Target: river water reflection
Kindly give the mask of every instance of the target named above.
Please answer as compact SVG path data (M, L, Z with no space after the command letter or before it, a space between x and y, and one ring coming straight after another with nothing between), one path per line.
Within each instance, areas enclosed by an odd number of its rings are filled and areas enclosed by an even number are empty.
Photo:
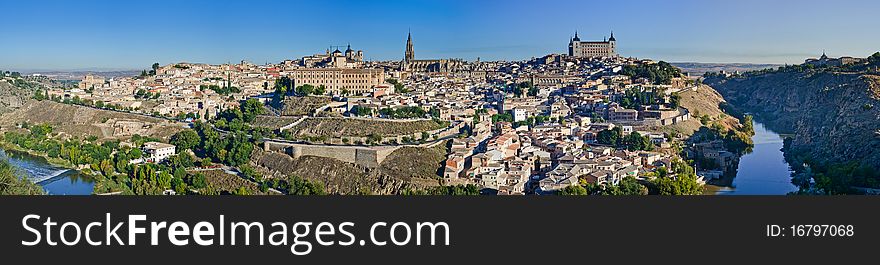
M741 157L738 166L737 173L730 187L710 186L709 190L719 195L783 195L799 189L791 181L791 169L784 159L782 150L783 142L783 137L776 133L767 129L762 123L754 122L755 134L752 138L754 145L753 151Z

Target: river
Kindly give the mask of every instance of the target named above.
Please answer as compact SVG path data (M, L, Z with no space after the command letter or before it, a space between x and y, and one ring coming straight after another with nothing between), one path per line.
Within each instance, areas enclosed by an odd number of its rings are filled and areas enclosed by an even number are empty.
M710 186L709 190L718 195L783 195L799 189L791 181L791 170L784 158L781 149L783 145L783 137L767 128L762 123L754 122L755 134L752 138L754 145L752 152L744 155L740 159L736 175L730 187Z
M68 169L54 166L49 163L43 158L25 153L0 149L0 159L7 160L18 172L18 176L23 176L43 187L46 192L51 195L88 195L93 193L94 181L88 176L83 174L76 170Z

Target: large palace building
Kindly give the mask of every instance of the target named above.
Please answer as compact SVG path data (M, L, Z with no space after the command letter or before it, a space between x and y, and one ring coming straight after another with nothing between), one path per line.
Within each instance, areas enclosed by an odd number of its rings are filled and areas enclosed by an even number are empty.
M571 38L568 46L569 50L568 55L579 58L600 57L613 57L617 56L616 45L616 40L612 30L610 39L599 41L581 41L576 31L573 38Z
M373 92L373 88L385 83L385 74L383 69L362 69L340 68L302 68L293 70L291 76L297 86L307 84L315 86L325 86L328 92L335 95L346 94L361 94Z

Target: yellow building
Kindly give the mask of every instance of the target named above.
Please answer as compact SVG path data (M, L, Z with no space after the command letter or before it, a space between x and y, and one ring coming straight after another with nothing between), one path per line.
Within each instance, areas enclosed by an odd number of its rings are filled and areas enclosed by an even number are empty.
M315 86L325 86L329 94L340 95L346 92L352 95L356 95L373 92L374 87L385 83L385 74L383 69L359 69L337 68L306 68L293 70L290 78L294 80L295 85L299 86L307 84Z

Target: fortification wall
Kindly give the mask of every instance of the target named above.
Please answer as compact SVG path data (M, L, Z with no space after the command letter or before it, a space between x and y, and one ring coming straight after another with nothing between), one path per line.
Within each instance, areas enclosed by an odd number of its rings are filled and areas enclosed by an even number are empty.
M378 167L386 157L401 146L381 146L371 147L349 146L314 145L289 143L270 141L264 141L264 150L285 153L295 158L302 156L313 156L331 158L372 168Z

